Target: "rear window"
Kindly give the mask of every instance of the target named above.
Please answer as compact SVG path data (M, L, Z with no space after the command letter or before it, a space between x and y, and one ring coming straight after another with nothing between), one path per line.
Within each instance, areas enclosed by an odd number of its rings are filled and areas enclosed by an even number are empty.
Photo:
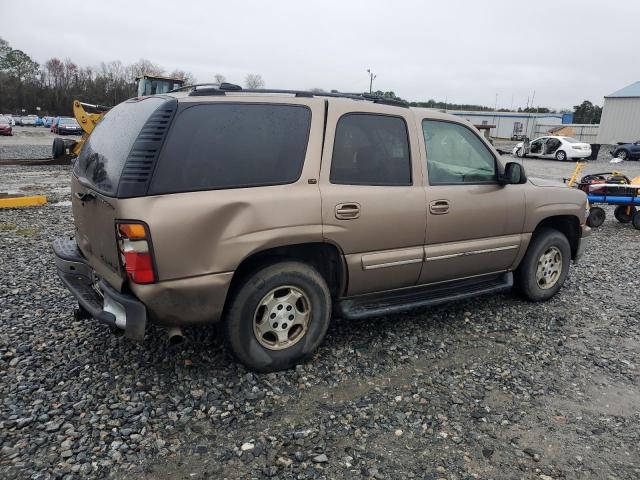
M82 149L75 166L75 174L79 177L84 177L98 191L109 196L116 196L119 180L126 160L137 137L148 118L158 107L168 100L161 97L151 97L143 100L127 101L120 104L109 111L92 132Z
M153 194L285 184L295 182L301 175L309 134L311 112L307 107L295 105L217 103L196 105L186 108L176 119L166 141L161 158L154 173L149 193Z

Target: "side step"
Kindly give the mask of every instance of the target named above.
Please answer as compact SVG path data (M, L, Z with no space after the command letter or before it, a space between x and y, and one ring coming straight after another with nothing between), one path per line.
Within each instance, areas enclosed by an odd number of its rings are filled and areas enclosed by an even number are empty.
M469 279L452 281L434 285L413 287L395 291L347 298L339 300L339 307L344 318L355 319L387 315L412 309L418 307L432 306L477 296L511 289L513 285L513 272L508 272L499 274L488 275Z

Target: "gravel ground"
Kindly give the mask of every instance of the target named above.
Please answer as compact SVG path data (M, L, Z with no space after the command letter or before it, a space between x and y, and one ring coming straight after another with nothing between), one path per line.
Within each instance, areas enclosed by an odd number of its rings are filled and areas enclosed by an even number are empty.
M57 135L51 133L49 129L44 127L31 127L15 126L13 129L13 136L0 136L0 160L38 159L51 157L53 140ZM74 136L66 136L62 138L79 138Z
M134 344L92 321L73 321L73 300L55 276L49 243L57 236L73 232L67 187L69 167L0 166L0 191L8 178L14 190L39 189L57 202L38 208L0 211L0 478L117 478L136 479L267 478L383 479L560 478L635 479L640 477L640 327L638 323L640 232L615 221L609 208L606 223L594 233L584 260L573 268L564 289L549 303L529 304L511 295L499 295L367 321L333 320L326 341L311 361L290 371L265 375L251 374L228 358L215 327L188 330L185 344L170 347L162 330L151 328L144 344ZM555 179L570 175L573 164L526 159L527 172ZM633 175L640 174L640 161L616 166ZM608 171L610 164L598 160L585 171Z

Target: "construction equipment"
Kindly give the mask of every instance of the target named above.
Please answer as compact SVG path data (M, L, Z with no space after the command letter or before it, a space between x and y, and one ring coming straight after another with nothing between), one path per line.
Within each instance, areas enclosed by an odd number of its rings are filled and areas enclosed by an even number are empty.
M79 140L67 139L56 137L53 142L52 149L52 158L57 159L66 156L70 159L75 158L79 155L82 147L95 127L111 107L86 103L74 99L73 106L73 114L84 133ZM158 94L162 94L183 87L185 82L181 79L166 77L145 75L136 78L137 86L137 96L139 97ZM88 113L87 108L94 111Z

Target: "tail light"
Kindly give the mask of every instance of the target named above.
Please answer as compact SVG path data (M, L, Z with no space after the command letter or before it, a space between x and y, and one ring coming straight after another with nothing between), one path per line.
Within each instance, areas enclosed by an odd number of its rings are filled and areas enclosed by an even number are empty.
M120 254L120 258L129 279L135 283L140 284L147 284L156 282L156 277L151 248L151 239L148 229L145 224L139 223L117 223L116 229Z

